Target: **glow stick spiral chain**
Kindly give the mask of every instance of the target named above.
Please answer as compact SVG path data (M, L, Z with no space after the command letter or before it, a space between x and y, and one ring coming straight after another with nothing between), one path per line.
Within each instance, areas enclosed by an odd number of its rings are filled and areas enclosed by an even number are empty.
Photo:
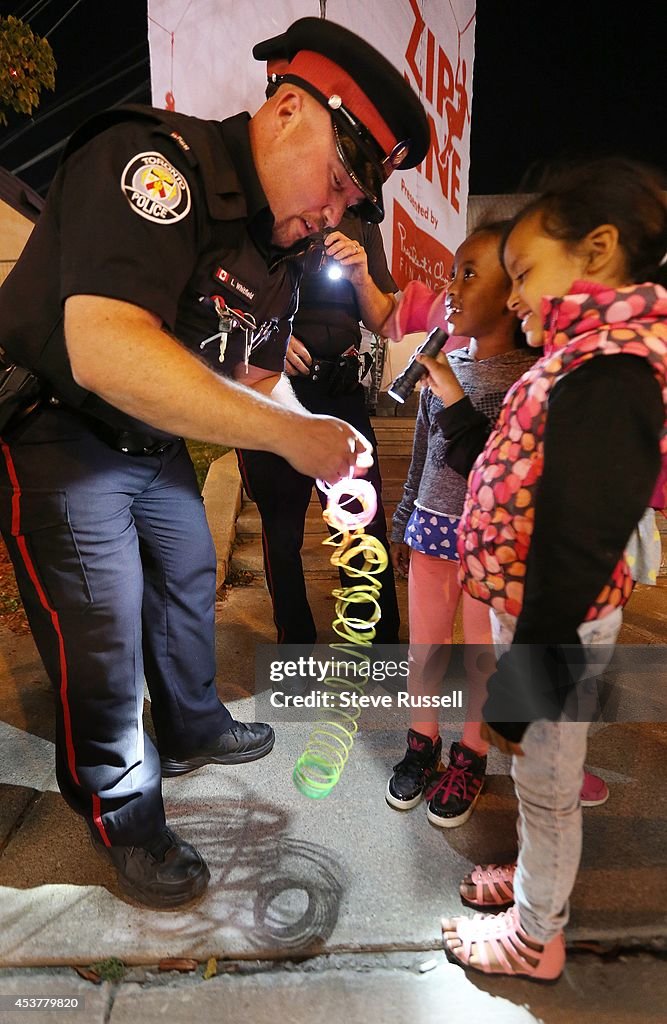
M370 657L357 647L369 647L376 634L376 626L381 616L379 600L381 585L376 577L389 565L386 549L377 538L367 535L364 529L374 518L377 506L377 497L373 485L367 480L359 478L339 481L335 486L319 480L316 485L329 496L323 518L337 533L322 543L335 546L330 562L352 578L361 581L345 588L335 588L332 592L336 601L333 629L344 642L331 644L330 650L344 652L348 660L355 659L362 665L370 663ZM304 751L297 761L293 773L293 781L301 793L314 799L326 797L337 783L349 756L358 727L359 707L343 708L336 706L336 697L343 691L355 690L362 694L368 674L354 681L333 674L324 678L323 685L333 698L326 718L316 722ZM365 618L350 613L350 607L363 604L370 607L370 614ZM358 555L364 558L360 566L350 564ZM349 507L355 502L362 507L360 511L352 512Z

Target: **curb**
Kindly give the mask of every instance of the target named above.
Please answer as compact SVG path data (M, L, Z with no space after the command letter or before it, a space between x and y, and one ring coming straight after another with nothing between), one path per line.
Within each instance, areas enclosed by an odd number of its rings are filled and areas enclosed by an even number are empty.
M210 530L213 538L217 558L216 581L216 590L223 584L228 575L231 559L231 554L236 534L236 520L241 507L242 485L237 463L235 451L232 449L210 465L202 491L202 496Z

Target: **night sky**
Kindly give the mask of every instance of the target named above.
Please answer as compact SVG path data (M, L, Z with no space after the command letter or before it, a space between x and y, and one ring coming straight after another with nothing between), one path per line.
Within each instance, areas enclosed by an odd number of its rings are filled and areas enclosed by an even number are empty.
M565 0L478 0L472 118L470 193L475 194L510 192L529 185L544 167L564 158L617 152L653 163L667 173L667 122L664 47L667 36L667 4L662 0L647 0L614 6L605 0L573 3ZM0 3L0 14L26 18L35 32L48 35L58 64L56 93L45 93L34 118L11 116L9 128L0 128L0 164L15 173L43 195L54 173L60 145L81 121L95 112L120 102L150 102L145 0L115 0L106 6L90 0L24 0Z
M667 76L665 70L665 40L667 36L667 3L663 0L613 3L608 0L529 0L478 0L472 118L470 193L512 192L521 184L524 173L532 166L538 171L555 161L586 156L620 154L649 162L667 172Z

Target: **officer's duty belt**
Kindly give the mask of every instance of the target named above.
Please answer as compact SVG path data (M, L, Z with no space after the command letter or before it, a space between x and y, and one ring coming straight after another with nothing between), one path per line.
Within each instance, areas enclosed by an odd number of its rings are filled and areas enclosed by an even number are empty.
M100 422L94 429L100 438L106 442L113 449L128 455L155 455L163 453L173 445L178 438L166 439L140 433L128 431L118 431Z

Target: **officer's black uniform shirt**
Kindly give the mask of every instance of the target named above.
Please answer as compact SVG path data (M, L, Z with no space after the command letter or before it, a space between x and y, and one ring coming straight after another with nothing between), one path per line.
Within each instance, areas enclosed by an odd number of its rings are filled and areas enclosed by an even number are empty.
M248 130L249 115L241 114L218 123L145 108L130 108L111 112L87 124L73 139L47 198L46 206L21 258L0 293L0 343L16 361L35 370L65 402L123 429L133 429L137 423L78 387L72 379L62 331L62 305L69 295L88 294L122 300L158 315L166 329L218 372L232 373L246 356L246 336L255 342L249 362L275 373L282 370L301 266L289 253L273 254L270 243L273 219L253 163ZM210 297L217 294L227 307L255 317L258 330L249 333L230 331L223 365L220 361L219 338L200 349L201 343L219 331L218 316Z
M277 249L272 250L271 239L274 221L267 199L257 175L249 139L247 116L238 115L228 119L225 123L224 137L228 151L240 181L243 182L248 214L247 229L260 253L268 260L279 253Z

